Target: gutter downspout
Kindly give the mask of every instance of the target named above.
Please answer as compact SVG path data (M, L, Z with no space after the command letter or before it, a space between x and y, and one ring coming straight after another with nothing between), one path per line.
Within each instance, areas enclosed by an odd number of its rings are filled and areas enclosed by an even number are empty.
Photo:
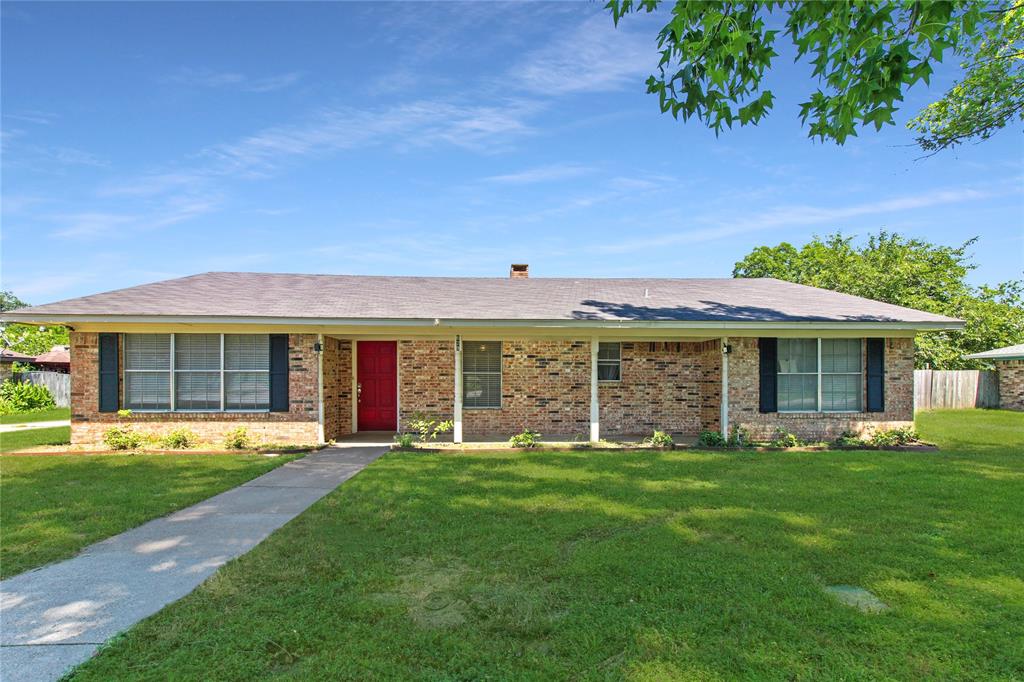
M722 357L722 370L721 375L722 381L720 407L720 418L721 432L722 436L728 438L729 430L729 343L728 336L721 339L722 347L721 346Z

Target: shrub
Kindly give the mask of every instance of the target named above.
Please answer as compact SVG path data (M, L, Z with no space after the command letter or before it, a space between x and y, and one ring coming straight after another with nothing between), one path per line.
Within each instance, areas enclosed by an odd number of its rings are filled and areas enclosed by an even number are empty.
M404 449L412 448L414 439L413 434L406 432L395 435L394 440L395 444Z
M747 447L751 444L747 430L734 424L727 441L728 447L741 448Z
M408 428L419 433L419 441L424 442L428 440L436 440L439 435L450 431L454 428L454 423L451 419L442 421L435 418L422 412L415 412L407 423Z
M514 435L509 439L509 443L512 447L521 448L532 448L538 446L541 436L541 434L533 432L528 428L519 434Z
M240 450L254 449L257 445L253 438L249 435L245 427L238 427L227 432L224 439L224 445L225 449Z
M882 447L905 445L916 442L920 439L914 427L901 427L888 430L877 430L871 435L870 443L875 446Z
M118 418L128 418L132 416L132 409L118 409L117 414Z
M652 435L644 439L644 444L659 447L669 447L673 446L674 442L670 434L664 431L655 430Z
M804 443L795 435L780 428L776 432L776 436L768 443L772 447L782 448L799 447Z
M160 442L163 447L170 449L186 449L193 448L198 442L198 436L192 431L186 428L179 428L165 435Z
M719 447L727 445L727 441L719 431L702 431L698 438L698 444L705 447Z
M47 387L26 383L17 383L9 380L0 385L0 403L7 414L52 408L56 406L53 398Z
M143 444L145 439L142 435L136 432L129 426L116 426L107 430L104 434L104 442L111 450L134 450L140 448Z
M857 432L846 430L837 438L832 442L838 446L851 447L862 446L865 442L863 438Z

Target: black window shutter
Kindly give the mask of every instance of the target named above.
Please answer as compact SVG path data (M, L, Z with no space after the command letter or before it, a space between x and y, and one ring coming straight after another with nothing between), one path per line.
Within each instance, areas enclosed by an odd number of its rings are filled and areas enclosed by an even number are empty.
M277 412L287 412L289 408L288 345L288 334L273 334L269 336L270 354L270 410Z
M119 408L118 333L100 333L98 337L99 365L99 412L117 412Z
M764 337L758 339L760 371L760 389L759 412L764 413L772 413L777 412L777 338L771 337Z
M884 412L885 408L884 367L885 339L879 338L868 338L866 342L866 376L867 384L866 397L867 401L866 412Z

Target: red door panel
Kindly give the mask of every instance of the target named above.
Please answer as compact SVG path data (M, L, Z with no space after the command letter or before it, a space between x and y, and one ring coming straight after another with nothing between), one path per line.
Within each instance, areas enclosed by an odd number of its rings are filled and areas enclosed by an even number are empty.
M358 341L357 346L357 381L360 387L358 401L358 429L370 431L377 430L397 431L397 343L393 341Z

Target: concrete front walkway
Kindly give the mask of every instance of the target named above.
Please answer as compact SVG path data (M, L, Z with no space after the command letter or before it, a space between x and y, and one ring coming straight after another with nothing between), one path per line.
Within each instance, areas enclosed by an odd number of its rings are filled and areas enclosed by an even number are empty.
M383 446L332 447L284 465L245 484L204 501L88 547L76 557L0 581L0 679L21 682L56 680L71 667L89 658L104 641L187 594L228 561L244 553L387 451Z
M27 422L12 424L6 424L0 425L0 433L45 428L51 428L65 426L70 426L70 420L55 420L53 421Z

